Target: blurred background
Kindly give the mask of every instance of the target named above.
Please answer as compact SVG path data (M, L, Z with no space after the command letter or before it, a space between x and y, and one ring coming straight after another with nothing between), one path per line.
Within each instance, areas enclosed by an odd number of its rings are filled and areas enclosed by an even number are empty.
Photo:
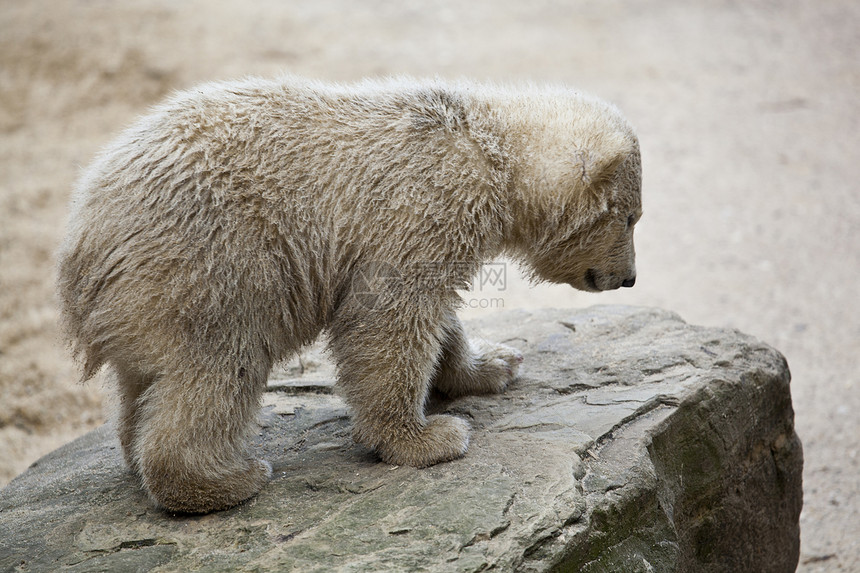
M860 571L860 375L857 368L860 351L860 104L860 4L852 0L734 0L473 1L194 1L4 0L0 8L0 487L42 455L104 422L109 395L98 381L77 385L78 373L58 336L53 286L54 253L62 237L69 194L79 170L126 124L168 93L203 81L290 72L331 81L395 74L488 80L565 83L617 103L637 129L642 145L645 215L637 229L638 277L635 289L592 295L550 285L529 286L511 265L493 308L463 308L464 319L505 308L578 307L607 303L659 306L676 311L690 323L737 328L763 339L785 353L792 370L797 429L805 452L801 571Z

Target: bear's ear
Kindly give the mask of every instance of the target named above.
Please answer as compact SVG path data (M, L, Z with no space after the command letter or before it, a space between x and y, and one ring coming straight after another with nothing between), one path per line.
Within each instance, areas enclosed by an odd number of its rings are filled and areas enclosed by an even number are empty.
M635 152L635 144L626 138L620 137L607 138L600 141L598 145L592 145L582 149L578 149L574 154L575 161L579 169L582 182L588 186L598 183L610 178L622 162Z

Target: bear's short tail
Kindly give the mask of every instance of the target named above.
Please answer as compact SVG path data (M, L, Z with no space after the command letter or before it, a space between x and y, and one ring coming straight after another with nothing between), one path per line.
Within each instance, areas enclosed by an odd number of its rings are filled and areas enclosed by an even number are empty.
M75 253L66 247L58 254L57 273L57 292L60 314L60 327L74 357L82 366L81 382L85 382L94 376L105 361L100 350L100 345L87 334L85 326L94 302L92 292L88 295L84 286L86 271Z

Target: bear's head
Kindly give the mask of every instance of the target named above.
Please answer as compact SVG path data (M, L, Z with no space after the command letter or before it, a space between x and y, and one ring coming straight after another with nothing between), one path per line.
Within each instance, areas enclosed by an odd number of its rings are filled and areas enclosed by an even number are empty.
M638 140L627 122L613 106L595 99L572 96L565 100L554 99L555 107L531 104L531 113L540 120L532 122L529 130L520 132L518 157L512 176L515 199L513 203L512 254L527 266L534 278L555 283L565 283L581 290L595 292L633 286L636 278L635 256L633 239L634 227L641 216L641 164Z

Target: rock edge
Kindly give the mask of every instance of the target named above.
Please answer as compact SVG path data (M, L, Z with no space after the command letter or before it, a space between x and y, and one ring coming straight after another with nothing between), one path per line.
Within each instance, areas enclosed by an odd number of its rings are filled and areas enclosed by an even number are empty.
M686 325L677 315L657 309L607 306L586 309L502 312L468 324L471 334L519 347L525 355L521 376L504 394L447 401L438 396L429 407L465 417L473 427L472 445L465 458L423 470L388 466L350 440L348 410L334 390L332 366L317 346L271 377L255 450L274 464L274 479L257 497L233 509L203 516L173 516L154 508L124 466L113 429L109 424L42 458L0 492L0 571L200 570L407 571L683 571L795 571L799 552L802 450L794 429L787 362L776 350L736 331Z

